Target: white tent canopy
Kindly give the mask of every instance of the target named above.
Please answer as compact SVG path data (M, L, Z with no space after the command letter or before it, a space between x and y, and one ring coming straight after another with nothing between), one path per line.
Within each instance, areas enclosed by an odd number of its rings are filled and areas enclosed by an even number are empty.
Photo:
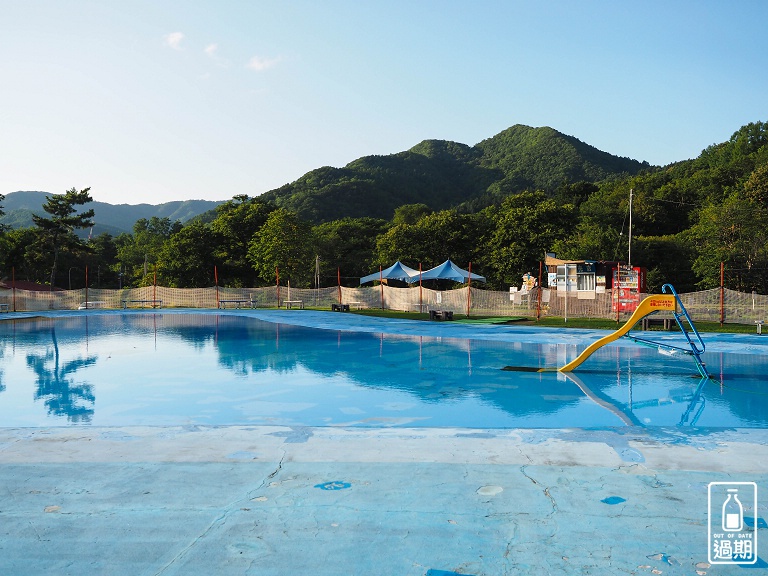
M443 279L452 280L458 282L467 282L470 278L475 281L486 282L486 278L484 277L460 268L449 259L443 263L431 269L421 273L421 280L438 279ZM417 276L417 281L419 273L416 272Z

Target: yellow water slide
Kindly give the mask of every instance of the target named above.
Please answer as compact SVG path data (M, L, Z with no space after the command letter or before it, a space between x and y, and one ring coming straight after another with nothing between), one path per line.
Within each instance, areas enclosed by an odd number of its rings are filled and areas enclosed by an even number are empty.
M589 345L578 357L557 370L561 372L570 372L580 365L592 354L601 347L614 341L623 336L628 332L644 317L655 312L661 311L676 312L676 300L674 294L664 294L662 295L655 295L646 297L639 305L627 321L621 328Z

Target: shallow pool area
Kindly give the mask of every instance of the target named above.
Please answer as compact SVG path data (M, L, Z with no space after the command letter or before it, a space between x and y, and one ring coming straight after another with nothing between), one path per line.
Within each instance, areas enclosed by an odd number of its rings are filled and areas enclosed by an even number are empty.
M349 314L300 310L170 311L99 311L14 315L1 322L0 395L0 573L47 576L51 574L190 575L394 574L406 576L495 576L506 574L736 575L749 568L766 569L768 432L762 371L768 345L754 335L705 335L707 367L719 380L701 383L694 362L623 340L601 350L571 375L502 370L505 366L557 367L606 332L387 320ZM718 523L723 494L709 492L713 485L756 485L757 501L743 506L744 538L752 543L751 564L713 564L710 528ZM673 333L652 333L653 338L674 340Z
M536 368L563 366L604 331L560 330L504 325L477 325L390 320L308 311L236 311L220 313L168 311L119 313L57 314L0 321L0 419L8 426L88 425L99 426L167 425L396 426L486 428L537 428L637 426L768 427L768 341L757 335L706 334L707 351L703 357L717 381L701 380L691 359L683 354L669 355L625 339L600 349L572 374L503 370L508 366ZM681 339L681 334L656 332L651 336L662 343Z

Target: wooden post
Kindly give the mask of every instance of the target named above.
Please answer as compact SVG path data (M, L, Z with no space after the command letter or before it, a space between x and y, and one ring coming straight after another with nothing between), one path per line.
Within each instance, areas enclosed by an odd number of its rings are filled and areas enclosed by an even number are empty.
M540 261L539 275L538 280L537 303L537 313L536 317L537 323L540 319L541 306L542 296L542 277L543 263Z
M276 282L277 302L277 307L280 308L280 293L279 274L279 270L277 265L276 268Z
M721 262L720 267L720 327L722 327L724 323L724 262Z
M86 264L85 269L85 301L86 311L88 308L88 267Z
M155 264L154 272L153 277L153 308L157 307L156 306L157 300L156 296L157 280L157 264Z
M383 311L384 307L384 296L382 271L382 267L380 264L380 300L381 308Z
M467 307L467 317L468 319L470 315L471 299L471 262L470 260L468 267L468 284Z
M219 288L218 284L218 280L217 265L214 265L215 289L216 287L216 297L217 309L220 308Z
M419 304L419 312L422 313L423 311L423 303L422 280L422 264L423 263L419 262L419 297L420 295Z
M15 275L15 267L12 267L12 281L13 303L13 311L16 312L16 296Z
M337 273L338 293L338 300L340 306L342 303L342 292L340 280L340 267L337 267Z

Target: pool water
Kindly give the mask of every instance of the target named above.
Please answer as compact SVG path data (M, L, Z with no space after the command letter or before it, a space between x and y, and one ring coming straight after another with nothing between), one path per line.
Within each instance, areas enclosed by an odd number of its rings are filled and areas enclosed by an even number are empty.
M660 355L657 350L626 341L600 349L574 373L505 371L503 366L556 367L574 358L586 346L563 336L563 332L507 327L478 328L474 338L412 333L394 322L379 332L318 328L261 320L252 314L168 313L91 313L0 321L0 422L6 427L77 425L120 426L143 425L277 425L296 426L534 428L637 426L768 427L768 357L761 346L750 348L741 341L727 342L704 355L709 369L721 382L702 381L691 358Z

